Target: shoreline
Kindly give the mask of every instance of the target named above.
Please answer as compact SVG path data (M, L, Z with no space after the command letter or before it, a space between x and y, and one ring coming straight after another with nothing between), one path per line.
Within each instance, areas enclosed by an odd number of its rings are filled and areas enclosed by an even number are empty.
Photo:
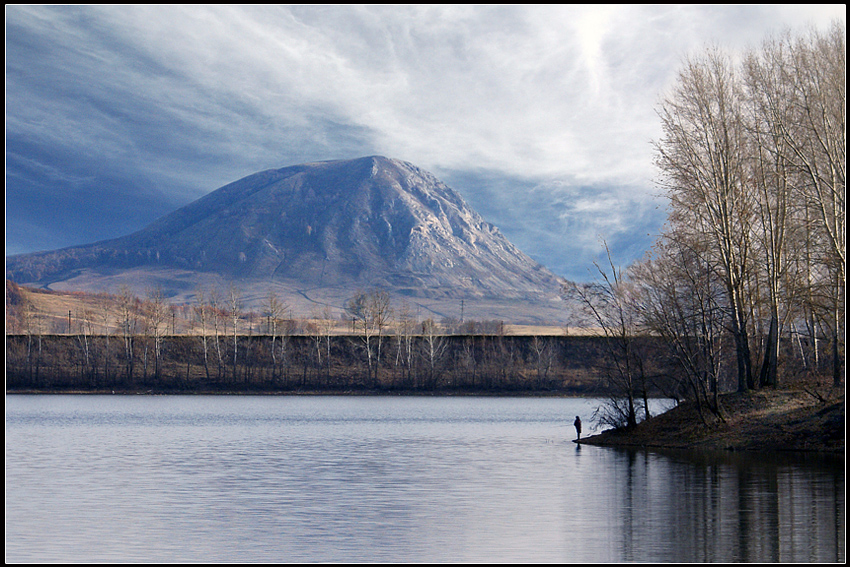
M683 402L669 410L640 423L633 429L609 429L597 434L572 441L580 445L652 449L741 451L748 452L812 452L843 456L845 451L845 405L844 388L830 389L823 394L811 388L796 388L755 390L743 393L728 393L720 395L721 419L702 408L702 418L695 402ZM116 390L101 388L97 389L14 389L6 391L6 395L62 395L235 396L291 396L488 397L586 398L600 395L586 392L553 392L433 390L429 391L359 389L329 390L219 390L215 389L181 390L142 388Z
M355 389L341 390L177 390L160 390L147 388L130 390L90 389L49 390L41 389L14 389L6 391L6 395L149 395L154 396L175 395L192 396L196 395L221 396L340 396L433 397L442 396L449 397L470 396L493 397L528 397L551 398L595 398L601 395L583 391L579 392L511 391L466 391L436 390L432 391Z
M845 449L845 400L843 388L818 396L810 390L789 388L756 390L742 393L729 393L720 395L721 418L716 417L703 408L702 418L695 402L685 402L636 426L632 430L610 429L589 437L573 441L578 444L610 447L662 449L691 449L760 452L812 452L844 455Z

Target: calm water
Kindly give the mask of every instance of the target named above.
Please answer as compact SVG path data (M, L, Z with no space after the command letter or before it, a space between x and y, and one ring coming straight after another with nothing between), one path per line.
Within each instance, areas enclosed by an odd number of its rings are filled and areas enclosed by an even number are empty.
M616 562L845 561L845 464L798 458L794 460L638 452L574 445L573 418L582 415L587 435L596 400L513 398L150 396L6 396L6 562L134 561L269 562Z

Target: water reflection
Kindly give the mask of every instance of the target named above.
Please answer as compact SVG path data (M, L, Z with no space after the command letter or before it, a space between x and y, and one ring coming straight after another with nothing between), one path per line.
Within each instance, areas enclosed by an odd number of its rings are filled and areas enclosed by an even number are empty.
M642 561L651 556L653 561L702 562L824 562L843 561L845 556L844 475L843 461L803 455L757 455L720 452L613 450L619 463L614 466L619 504L619 530L622 535L621 560Z
M598 401L582 399L438 398L7 396L6 416L6 560L13 562L122 561L293 562L609 562L844 561L844 462L788 456L631 451L575 445L573 416L591 414Z

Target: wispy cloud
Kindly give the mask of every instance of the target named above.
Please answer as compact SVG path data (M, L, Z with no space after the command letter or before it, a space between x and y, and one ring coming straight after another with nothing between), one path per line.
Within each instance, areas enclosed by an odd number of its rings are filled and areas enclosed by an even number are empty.
M660 134L654 106L671 85L682 56L712 40L736 49L756 44L768 33L809 20L816 25L844 15L844 6L489 6L467 5L403 6L145 6L13 6L6 9L7 253L27 251L62 242L68 245L122 234L143 226L157 215L254 171L314 160L348 158L377 153L405 159L442 176L522 248L561 273L598 251L598 237L650 232L663 216L655 213L651 141ZM79 225L49 238L49 191L58 199L80 203L60 226ZM90 200L115 211L116 222L89 223ZM37 191L45 203L42 210L31 203ZM31 230L41 220L44 232Z

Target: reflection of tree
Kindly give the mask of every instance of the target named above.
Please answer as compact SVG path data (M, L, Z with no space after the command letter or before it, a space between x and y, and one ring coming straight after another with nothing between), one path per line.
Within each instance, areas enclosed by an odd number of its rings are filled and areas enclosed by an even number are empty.
M618 527L621 544L619 561L662 562L725 562L834 561L843 559L844 513L842 504L843 484L842 464L800 463L796 457L771 459L761 455L728 455L713 453L677 453L663 454L637 450L623 450L616 453L616 477L610 481L618 497L615 510L605 512L622 517Z

